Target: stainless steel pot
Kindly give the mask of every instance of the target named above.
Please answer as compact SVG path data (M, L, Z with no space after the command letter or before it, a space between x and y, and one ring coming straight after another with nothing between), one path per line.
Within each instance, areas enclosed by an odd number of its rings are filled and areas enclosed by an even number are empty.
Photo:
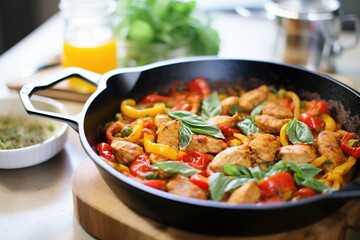
M260 235L286 231L308 225L325 217L342 207L349 199L360 198L360 174L359 163L356 169L356 178L344 188L339 191L299 201L266 205L245 204L233 205L226 203L187 198L179 196L148 187L121 174L102 160L97 154L96 145L105 137L98 134L98 127L111 119L119 110L120 102L126 98L133 98L138 100L150 93L156 91L161 93L165 86L175 81L182 80L187 82L197 77L204 77L211 83L234 84L246 89L254 88L264 84L272 85L277 88L283 87L297 93L301 98L308 99L310 95L332 102L331 112L335 116L341 116L340 121L345 129L360 134L360 93L330 77L312 72L299 67L268 62L255 61L236 59L224 59L213 57L194 57L183 59L171 60L141 67L115 70L107 73L102 76L82 69L74 68L69 68L58 74L42 81L26 85L21 89L20 96L25 108L28 113L66 122L79 133L80 140L86 152L94 162L104 180L121 201L138 213L166 225L195 232L217 235ZM98 86L96 92L87 100L81 113L74 116L66 116L36 109L31 103L30 97L39 90L47 88L71 76L77 76Z
M267 12L274 16L278 26L277 38L274 55L278 61L305 66L310 69L331 72L335 70L335 58L345 50L353 48L358 45L360 34L360 24L359 20L355 15L347 14L343 14L339 1L335 0L320 1L316 0L273 0L265 2L265 8ZM341 38L344 32L341 25L346 22L352 23L355 30L348 39L344 42Z

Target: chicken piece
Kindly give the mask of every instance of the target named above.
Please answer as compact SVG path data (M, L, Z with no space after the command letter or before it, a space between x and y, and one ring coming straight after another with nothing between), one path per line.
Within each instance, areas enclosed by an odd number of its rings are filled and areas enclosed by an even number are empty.
M191 182L188 178L180 174L177 174L174 178L169 181L166 186L168 192L176 195L188 197L193 198L206 200L207 198L205 191L196 185Z
M217 154L211 162L209 163L210 169L216 172L224 172L223 167L225 163L228 163L233 165L240 166L251 167L252 162L250 152L248 148L243 146L234 146L236 147L231 147L224 150Z
M262 108L262 114L272 116L278 119L293 118L294 116L293 111L276 102L270 101L264 104Z
M162 123L166 123L170 121L172 121L172 117L171 119L167 114L157 114L154 118L154 126L155 124L156 128L159 128Z
M299 145L290 145L281 147L279 153L279 158L287 162L305 163L309 163L317 158L313 148L311 146L302 144L297 144Z
M189 144L185 149L185 150L192 151L197 151L207 153L218 153L225 149L227 145L222 139L218 139L213 137L202 135L192 134L192 138Z
M227 202L232 203L256 203L260 200L260 196L261 196L260 190L256 183L253 181L250 182L233 191L228 200L227 201Z
M221 103L222 114L225 115L229 115L231 107L234 105L239 105L239 97L235 96L232 96L228 97L222 100Z
M249 140L249 146L252 152L252 157L257 163L272 162L276 160L276 156L280 149L281 145L281 144L275 135L260 133L254 133L256 134L251 134Z
M179 141L180 143L179 136L179 130L181 125L179 121L173 120L169 121L169 122L161 124L157 131L157 143L168 145L178 151L179 149Z
M218 127L222 125L226 125L230 127L234 127L236 123L242 120L239 116L240 115L236 114L232 116L222 116L224 115L216 116L212 117L207 120L207 122L211 123L217 126Z
M187 99L188 104L192 107L191 108L189 111L195 114L197 114L199 111L201 103L201 99L202 100L200 95L190 95Z
M246 92L240 96L239 101L239 105L242 110L250 112L248 111L250 111L260 104L264 102L267 98L268 94L268 87L265 85L263 85L257 88Z
M128 166L140 155L144 153L143 148L138 145L137 144L122 140L113 140L111 143L112 153L114 154L116 161L120 163Z
M325 130L325 131L320 132L318 135L317 144L317 148L320 155L326 154L327 158L333 163L331 164L324 164L322 167L325 172L327 172L333 169L337 166L345 162L346 158L341 148L339 143L341 134L330 131Z
M288 123L292 120L290 119L278 119L274 117L266 115L258 115L254 117L255 125L263 131L263 132L275 134L279 133L281 128L284 124Z

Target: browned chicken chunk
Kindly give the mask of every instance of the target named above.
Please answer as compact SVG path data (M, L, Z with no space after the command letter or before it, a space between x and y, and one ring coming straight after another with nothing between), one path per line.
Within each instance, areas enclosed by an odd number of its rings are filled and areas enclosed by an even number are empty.
M222 114L226 115L230 113L230 109L231 109L233 105L239 105L239 97L235 96L230 96L226 98L221 101L221 104Z
M232 193L227 201L227 202L232 203L255 203L259 201L261 195L260 190L256 183L252 181L248 183L233 191L233 193Z
M162 123L166 123L170 121L172 121L172 117L171 119L167 114L157 114L154 118L154 126L155 124L156 128L159 128Z
M197 151L207 153L216 153L220 152L226 148L227 146L225 142L220 139L217 139L209 136L193 134L192 139L188 146L185 149L189 151Z
M240 121L241 119L238 114L236 114L232 116L225 116L219 115L221 116L215 116L208 119L207 122L211 123L217 126L226 125L230 127L234 127L236 123Z
M331 170L337 166L345 162L346 158L339 144L340 138L341 135L337 133L330 131L325 130L319 133L317 141L317 145L318 151L320 155L325 154L330 162L332 163L328 164L324 164L322 167L325 172L327 172Z
M206 200L207 198L205 191L201 189L201 188L194 184L186 177L179 174L177 174L174 178L169 181L166 186L168 191L169 192L178 195L193 198Z
M179 150L179 144L180 140L179 139L179 130L181 125L179 121L173 120L166 123L161 124L157 131L157 135L158 135L157 141L158 143L167 145L175 149L175 150Z
M280 159L288 162L305 163L309 163L317 158L313 148L311 146L303 144L298 144L300 145L292 145L284 146L280 148L279 155Z
M275 133L279 133L282 126L287 123L291 121L291 119L278 119L274 117L266 115L258 115L254 117L255 125L263 131L263 132L277 134Z
M126 141L120 140L113 140L111 143L112 151L115 157L117 162L121 163L128 166L140 155L144 153L143 148L138 145L137 144Z
M276 136L270 134L256 133L250 135L250 139L249 146L252 152L252 157L257 163L272 162L276 160L276 156L280 149L281 145Z
M293 111L292 111L288 108L286 108L278 103L277 102L269 101L264 104L262 108L262 114L272 116L278 119L291 118L295 117L294 116Z
M265 85L263 85L257 88L246 92L240 96L239 101L239 105L242 110L250 112L248 111L250 111L260 104L264 102L267 98L268 92L268 87Z
M215 171L216 172L224 172L223 167L225 163L228 163L233 165L251 167L252 162L249 149L243 146L234 146L236 147L231 147L224 150L217 154L214 158L210 163L209 165L211 170Z

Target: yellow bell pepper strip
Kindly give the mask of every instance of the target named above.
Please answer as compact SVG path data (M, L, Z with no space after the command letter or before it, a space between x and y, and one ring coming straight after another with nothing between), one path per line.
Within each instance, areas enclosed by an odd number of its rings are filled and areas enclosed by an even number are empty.
M141 137L142 131L144 124L144 123L143 119L137 119L135 124L130 135L124 138L125 140L133 143L137 141Z
M233 136L240 140L243 144L249 141L249 139L246 135L238 133L233 133Z
M327 182L331 184L334 189L338 189L342 186L343 180L342 176L343 176L355 165L356 161L356 160L354 157L350 156L349 157L345 162L338 166L333 169L327 173L321 178Z
M144 137L143 142L144 140L144 147L146 152L155 154L160 155L167 158L168 159L173 160L177 160L178 156L178 152L174 149L169 146L164 144L160 144L154 143L155 136L149 134L145 134Z
M298 120L299 120L300 114L300 99L297 95L297 94L291 91L286 91L285 96L291 98L294 104L294 118Z
M283 145L281 146L285 146L289 145L289 140L288 142L286 131L288 124L289 123L287 123L283 125L280 130L279 136L280 142Z
M134 118L152 117L160 113L163 113L166 107L165 103L155 103L152 108L141 109L137 109L135 100L131 99L126 99L122 101L121 106L121 113L130 118Z
M311 164L315 166L315 167L319 167L329 158L327 158L326 154L324 154L322 155L311 162Z
M325 130L334 131L335 131L336 127L336 123L333 118L329 115L325 113L324 113L322 114L321 114L319 118L322 119L325 123Z

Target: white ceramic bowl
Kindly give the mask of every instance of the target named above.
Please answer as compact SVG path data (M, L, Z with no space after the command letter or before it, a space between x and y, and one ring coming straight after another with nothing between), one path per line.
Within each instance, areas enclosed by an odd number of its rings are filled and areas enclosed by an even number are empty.
M37 119L40 123L50 124L54 127L54 131L51 132L51 136L41 143L26 147L16 149L0 150L0 169L12 169L28 167L42 163L50 159L62 150L67 139L67 130L68 126L67 124L52 120L28 115L24 108L18 95L10 95L9 97L1 98L0 101L0 116L9 115L7 116L24 117L31 119ZM62 104L49 98L37 96L32 96L32 104L38 109L65 114L67 114Z

